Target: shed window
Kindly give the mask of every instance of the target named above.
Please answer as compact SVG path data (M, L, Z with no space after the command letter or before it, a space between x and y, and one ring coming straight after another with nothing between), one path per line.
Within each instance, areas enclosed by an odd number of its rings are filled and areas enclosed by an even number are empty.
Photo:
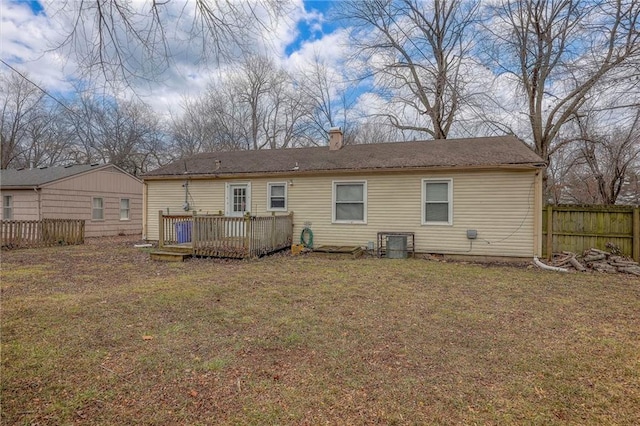
M7 195L3 196L3 219L8 220L12 220L13 218L13 197L10 195Z
M120 202L120 220L129 220L130 218L130 204L129 199L121 199Z
M104 220L104 207L103 198L93 198L92 201L92 220Z
M367 193L366 182L334 182L333 191L334 206L333 207L333 222L340 223L366 223L367 199Z
M287 211L287 187L286 183L268 183L268 211Z
M452 179L423 179L423 224L432 225L452 225Z

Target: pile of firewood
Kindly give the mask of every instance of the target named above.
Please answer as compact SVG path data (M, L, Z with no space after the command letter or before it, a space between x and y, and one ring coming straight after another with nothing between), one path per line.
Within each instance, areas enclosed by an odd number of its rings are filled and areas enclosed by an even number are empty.
M574 253L565 251L561 253L554 253L553 257L549 265L559 268L574 268L575 270L582 271L592 270L600 272L615 273L627 273L640 276L640 264L622 256L598 249L592 248L583 253L582 256L578 256Z

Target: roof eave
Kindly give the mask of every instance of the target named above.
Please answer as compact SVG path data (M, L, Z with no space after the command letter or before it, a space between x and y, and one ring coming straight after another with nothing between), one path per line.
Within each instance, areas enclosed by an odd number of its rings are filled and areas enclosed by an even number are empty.
M287 170L264 172L266 171L254 172L242 172L206 173L159 175L142 176L143 181L162 180L207 179L216 178L222 179L237 178L248 178L278 176L328 175L337 173L346 174L380 173L378 172L391 173L397 173L451 170L453 171L468 170L509 169L525 169L534 170L546 167L545 163L514 163L512 164L482 165L467 165L451 166L447 165L422 167L400 167L348 169L296 170Z

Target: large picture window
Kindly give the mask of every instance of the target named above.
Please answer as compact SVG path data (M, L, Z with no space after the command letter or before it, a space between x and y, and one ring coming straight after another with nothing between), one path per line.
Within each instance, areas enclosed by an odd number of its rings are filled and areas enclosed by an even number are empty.
M338 223L366 223L367 209L367 189L366 182L362 181L347 181L343 182L334 182L333 187L333 222Z
M287 183L268 183L268 211L287 211Z
M104 220L104 205L103 198L95 197L92 200L92 220Z
M423 202L422 223L426 225L452 225L452 216L453 212L452 205L452 179L423 179Z

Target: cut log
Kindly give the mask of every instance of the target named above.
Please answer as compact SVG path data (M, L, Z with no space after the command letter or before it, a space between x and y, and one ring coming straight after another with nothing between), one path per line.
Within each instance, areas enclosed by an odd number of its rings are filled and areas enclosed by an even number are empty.
M606 259L606 255L604 254L594 254L596 255L585 256L583 259L584 262L593 262Z
M614 273L617 272L617 268L608 264L609 263L603 262L596 262L591 265L592 269L596 270L600 272Z
M618 272L621 272L631 274L638 276L640 276L640 267L620 267L619 269L618 267Z
M576 256L574 255L564 255L566 256L554 260L554 265L557 266L564 266L571 262L569 261Z
M606 251L600 250L595 248L591 248L589 251L599 254L605 254L603 255L608 256L612 253L610 253Z
M569 261L572 266L579 271L583 272L587 270L586 269L575 257L571 257Z

